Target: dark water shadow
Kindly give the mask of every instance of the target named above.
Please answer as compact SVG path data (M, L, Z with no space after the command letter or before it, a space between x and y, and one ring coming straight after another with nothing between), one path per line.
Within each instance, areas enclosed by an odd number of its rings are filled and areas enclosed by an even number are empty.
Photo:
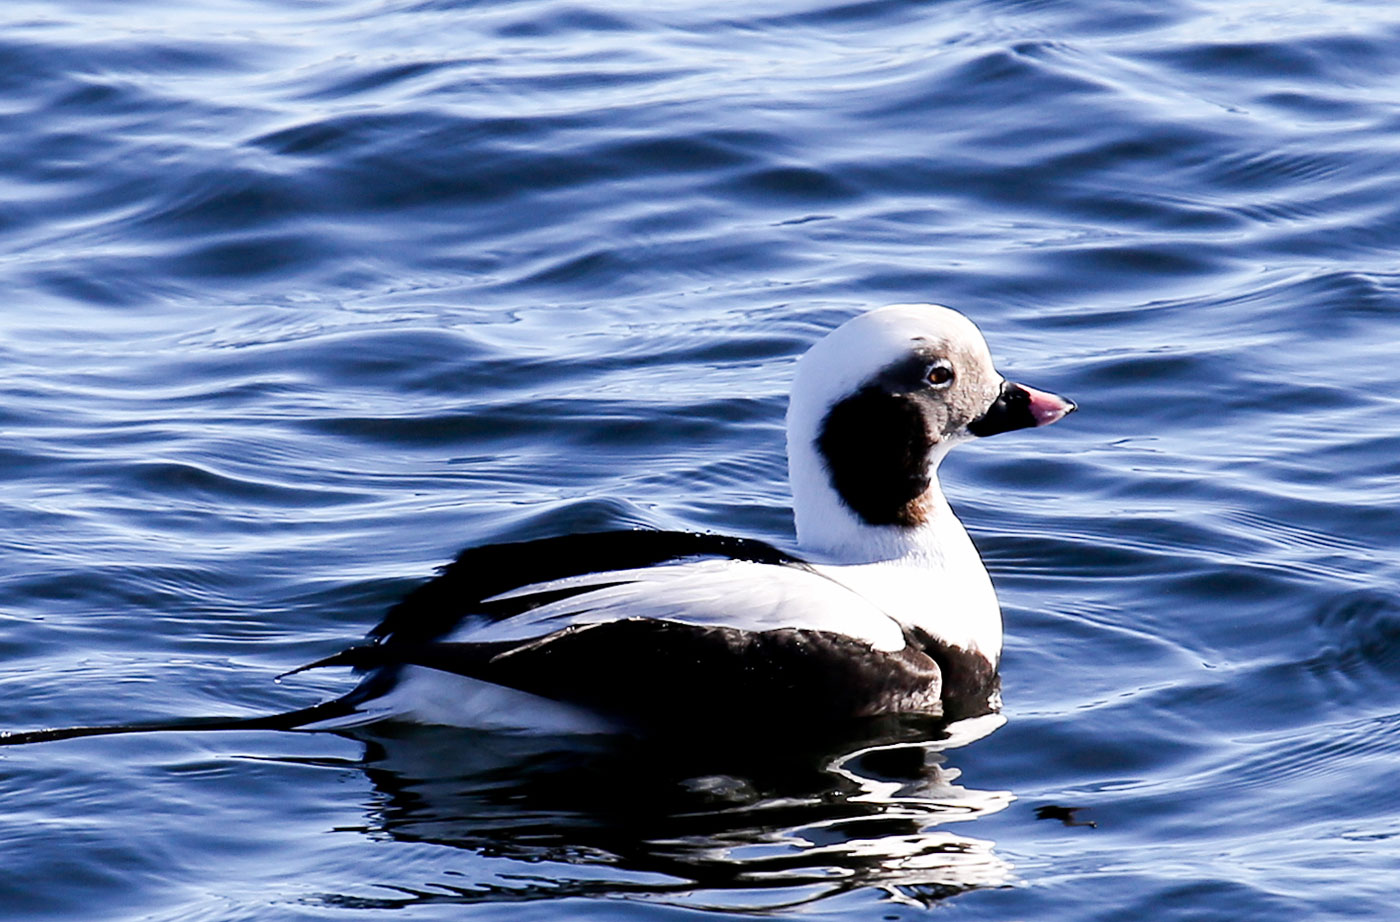
M860 889L878 888L894 899L926 906L962 891L1005 885L1012 868L993 851L993 843L963 833L955 824L999 811L1014 799L1010 792L976 790L957 783L960 771L948 763L947 751L987 735L1004 721L996 714L947 725L905 718L879 721L820 739L692 739L668 744L612 738L537 738L420 727L379 728L356 735L366 746L360 767L377 793L361 833L400 841L444 845L518 863L511 871L552 862L536 876L518 873L475 883L466 875L416 889L384 884L392 894L381 899L324 893L326 903L363 908L400 908L423 903L509 902L569 898L639 898L721 910L764 911L813 902ZM560 874L560 864L577 868L578 875Z

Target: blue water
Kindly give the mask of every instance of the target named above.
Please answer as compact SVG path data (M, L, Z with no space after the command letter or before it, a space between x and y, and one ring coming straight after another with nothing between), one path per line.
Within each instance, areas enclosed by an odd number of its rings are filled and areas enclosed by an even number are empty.
M293 708L349 688L343 674L274 676L351 643L460 545L635 523L790 539L781 424L792 360L838 321L879 303L939 300L973 316L1013 378L1074 396L1082 412L1052 429L1002 436L957 452L943 467L945 487L987 559L1007 613L1003 724L772 754L602 749L436 729L373 734L173 733L47 743L0 752L0 903L7 918L135 920L764 918L882 920L1396 919L1400 908L1400 206L1400 10L1393 3L1055 0L701 4L526 0L201 0L192 4L6 1L0 24L0 697L4 729Z

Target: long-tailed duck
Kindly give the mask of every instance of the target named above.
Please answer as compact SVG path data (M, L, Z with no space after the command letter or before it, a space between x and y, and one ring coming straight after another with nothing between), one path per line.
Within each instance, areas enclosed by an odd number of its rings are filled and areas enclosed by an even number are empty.
M263 718L177 722L179 726L335 729L385 720L554 732L757 718L790 722L830 721L888 713L977 707L994 690L1002 642L1001 615L991 582L974 546L940 490L936 469L952 446L979 437L1053 423L1076 408L1070 400L1007 381L996 371L982 335L970 320L950 308L900 303L856 316L819 341L798 363L787 415L787 446L797 541L792 553L749 538L660 531L609 531L471 548L391 609L366 642L306 667L351 666L363 675L358 687L340 698L284 715ZM11 735L11 742L80 734L76 729Z

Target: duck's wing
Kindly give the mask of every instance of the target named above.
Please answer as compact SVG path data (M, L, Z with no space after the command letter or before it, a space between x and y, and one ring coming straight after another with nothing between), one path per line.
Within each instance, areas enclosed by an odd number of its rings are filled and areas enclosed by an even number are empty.
M518 612L507 619L467 623L442 639L463 642L519 641L542 637L566 628L627 620L650 620L751 632L796 629L840 635L886 652L902 649L905 643L902 627L859 594L828 577L804 566L780 565L725 558L687 558L650 567L607 571L528 585L490 598L484 603L514 606Z
M414 703L393 698L404 667L420 667L590 709L628 721L699 720L715 715L850 717L891 711L936 709L942 683L940 666L920 645L907 643L905 629L866 598L796 558L761 542L672 532L607 532L467 550L438 577L409 595L371 634L371 641L311 665L348 665L370 674L344 701L369 715L392 716L401 704L414 714ZM431 698L460 696L460 690L432 685ZM382 696L388 709L375 709L373 700ZM414 673L413 686L421 692L422 674Z
M467 549L436 578L409 594L371 633L372 640L394 646L441 641L482 643L536 639L569 627L635 618L750 631L790 628L835 633L889 652L904 647L903 628L861 596L773 546L749 539L676 532L613 531Z

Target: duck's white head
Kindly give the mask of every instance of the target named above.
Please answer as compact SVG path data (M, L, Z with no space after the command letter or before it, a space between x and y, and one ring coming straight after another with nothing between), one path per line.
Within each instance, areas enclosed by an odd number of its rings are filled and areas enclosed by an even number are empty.
M787 415L788 458L799 546L835 561L859 562L900 557L918 548L927 538L939 515L949 516L937 482L936 468L952 445L978 437L1055 422L1076 408L1069 400L1006 381L996 370L980 330L965 316L949 308L928 304L899 304L876 309L849 320L813 346L798 363Z

